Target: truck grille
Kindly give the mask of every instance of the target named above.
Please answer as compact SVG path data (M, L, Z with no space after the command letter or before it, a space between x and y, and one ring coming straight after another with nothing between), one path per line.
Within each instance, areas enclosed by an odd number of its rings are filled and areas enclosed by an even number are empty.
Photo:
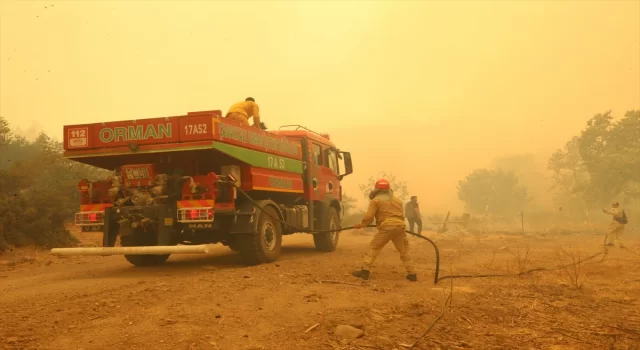
M209 222L213 222L213 208L202 207L198 208L182 208L178 209L177 214L177 218L178 222L183 223Z

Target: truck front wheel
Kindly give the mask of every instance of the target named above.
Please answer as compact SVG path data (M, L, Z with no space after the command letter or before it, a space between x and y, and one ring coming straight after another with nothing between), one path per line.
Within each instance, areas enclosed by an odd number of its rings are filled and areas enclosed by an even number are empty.
M338 243L339 237L339 232L338 231L334 232L329 232L317 233L313 235L315 246L318 251L329 252L335 251ZM330 207L327 220L328 220L328 230L337 230L341 228L340 219L337 211L334 207Z
M157 245L156 237L151 230L151 232L135 232L129 235L121 236L120 241L121 246L125 247L146 246L153 246ZM132 264L139 267L161 265L169 258L170 254L163 255L124 255L125 259Z
M279 256L281 252L282 236L281 224L274 218L278 217L276 211L270 206L262 208L258 221L257 229L255 233L250 235L244 235L236 237L240 254L245 263L249 265L255 265L263 263L267 263L275 261Z

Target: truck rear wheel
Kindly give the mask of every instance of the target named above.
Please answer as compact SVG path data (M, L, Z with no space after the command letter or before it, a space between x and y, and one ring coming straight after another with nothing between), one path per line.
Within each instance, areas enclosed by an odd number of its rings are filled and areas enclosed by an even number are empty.
M282 236L281 224L274 218L278 217L276 211L270 206L262 208L258 221L257 229L255 233L251 235L244 235L236 237L238 245L233 247L238 247L241 256L245 263L249 265L255 265L263 263L267 263L275 261L279 256L281 252Z
M322 233L317 233L313 235L315 246L318 251L329 252L335 251L338 243L339 237L339 232L326 232ZM328 230L336 230L341 228L339 216L337 211L334 207L330 207L328 214Z
M120 245L124 247L147 246L153 246L157 245L155 233L154 235L152 230L151 232L136 232L132 234L120 237ZM125 259L134 266L142 267L143 266L150 266L161 265L169 258L170 254L163 255L124 255Z

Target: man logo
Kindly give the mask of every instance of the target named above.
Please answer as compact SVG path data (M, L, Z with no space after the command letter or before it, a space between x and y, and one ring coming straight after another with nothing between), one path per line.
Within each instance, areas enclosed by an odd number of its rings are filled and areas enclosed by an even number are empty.
M200 224L200 223L198 224L189 224L188 227L192 229L197 229L212 228L213 226L214 225L209 223L205 224Z

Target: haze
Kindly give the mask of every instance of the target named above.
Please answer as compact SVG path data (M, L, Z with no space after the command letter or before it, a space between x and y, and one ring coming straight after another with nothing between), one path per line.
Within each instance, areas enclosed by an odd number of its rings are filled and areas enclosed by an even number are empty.
M141 2L1 1L0 6L0 114L27 136L41 130L61 140L62 125L177 115L190 111L222 109L250 95L257 99L263 119L272 130L284 124L299 124L329 134L338 146L353 153L355 173L345 179L344 190L360 197L357 185L385 170L408 182L411 193L420 196L424 208L435 211L458 210L463 207L456 197L456 183L475 168L489 166L501 156L531 153L545 166L548 155L578 133L590 116L611 109L618 118L627 110L640 109L640 1L607 1L385 2L221 2Z

